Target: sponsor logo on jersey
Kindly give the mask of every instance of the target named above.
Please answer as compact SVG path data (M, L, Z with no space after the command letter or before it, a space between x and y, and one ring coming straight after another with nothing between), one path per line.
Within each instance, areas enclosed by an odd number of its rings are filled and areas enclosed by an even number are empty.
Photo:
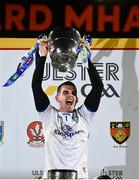
M121 144L125 142L129 138L130 134L130 122L110 122L110 131L111 135L115 142L118 142L116 143Z
M61 136L66 139L71 138L71 137L80 133L80 131L76 131L71 133L68 131L63 131L63 128L62 131L59 127L59 129L55 129L54 132L56 134Z
M34 121L30 123L27 128L27 134L29 138L28 144L33 147L43 147L44 145L44 138L42 126L42 122L38 121Z
M4 121L0 121L0 144L3 144L4 131Z
M81 132L76 130L77 124L79 120L77 114L77 113L75 110L72 114L72 115L69 113L65 112L60 114L59 112L57 116L59 124L59 128L55 129L54 132L56 135L60 135L61 136L65 139L67 139L71 138L75 135L79 134Z

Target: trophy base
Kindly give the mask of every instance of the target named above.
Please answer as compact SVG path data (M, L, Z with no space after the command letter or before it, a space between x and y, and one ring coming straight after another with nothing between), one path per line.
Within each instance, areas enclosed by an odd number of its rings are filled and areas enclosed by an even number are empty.
M47 176L48 179L77 179L77 171L73 170L61 169L52 169L54 170L49 170Z

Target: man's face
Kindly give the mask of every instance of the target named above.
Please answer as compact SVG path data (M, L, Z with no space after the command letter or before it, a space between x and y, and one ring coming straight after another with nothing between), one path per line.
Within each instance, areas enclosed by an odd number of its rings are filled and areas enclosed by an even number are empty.
M77 93L75 88L73 87L75 86L67 85L62 85L60 89L60 91L58 95L57 94L56 99L60 106L60 111L67 112L71 112L73 111L75 106L77 102Z

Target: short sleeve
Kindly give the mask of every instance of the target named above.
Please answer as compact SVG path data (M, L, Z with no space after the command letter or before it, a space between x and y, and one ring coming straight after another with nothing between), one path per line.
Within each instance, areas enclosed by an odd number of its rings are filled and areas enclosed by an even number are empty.
M96 112L92 112L88 110L84 104L80 106L77 110L81 117L83 117L83 119L89 126L92 121L95 113Z
M49 105L46 109L45 111L41 112L39 112L39 115L42 121L45 128L46 130L54 120L55 114L55 109L50 103Z

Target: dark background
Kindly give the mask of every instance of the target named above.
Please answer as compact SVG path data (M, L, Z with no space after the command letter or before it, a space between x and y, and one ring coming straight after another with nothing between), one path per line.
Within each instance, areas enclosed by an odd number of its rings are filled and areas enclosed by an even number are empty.
M86 7L89 5L93 8L93 17L89 17L87 18L92 18L93 20L92 30L87 30L86 28L86 24L85 22L83 23L79 26L73 22L72 22L71 26L79 30L81 34L82 35L86 34L90 34L92 37L99 38L104 38L102 37L111 38L123 38L130 37L135 38L139 37L139 4L138 0L82 0L38 0L26 1L20 0L22 1L15 0L9 1L11 0L1 0L0 3L0 37L21 37L26 38L24 37L31 38L37 37L41 34L44 33L48 35L51 30L57 26L65 26L65 9L66 5L70 5L74 10L76 14L76 15L80 17L83 13ZM36 4L40 4L48 7L51 12L52 16L52 21L50 25L44 29L44 28L40 30L37 29L33 30L30 29L30 21L31 23L30 14L30 6ZM112 15L113 13L113 7L117 5L120 9L120 18L118 24L119 22L120 27L118 31L114 31L112 27L114 25L113 24L109 22L105 23L105 29L101 32L98 27L98 23L99 17L98 10L101 5L103 5L104 6L106 11L106 15ZM9 30L7 27L7 23L12 20L8 17L9 9L7 11L6 9L9 4L12 5L21 5L25 12L24 16L21 22L24 29L18 29L15 23L12 23L11 27ZM133 6L134 7L138 8L138 16L136 13L136 16L132 17L132 21L136 22L136 25L133 27L131 24L131 29L127 32L124 31L124 27L127 22ZM38 12L36 16L36 21L41 27L41 23L45 20L46 20L43 13L42 12ZM18 11L14 10L12 15L16 16L18 15Z

